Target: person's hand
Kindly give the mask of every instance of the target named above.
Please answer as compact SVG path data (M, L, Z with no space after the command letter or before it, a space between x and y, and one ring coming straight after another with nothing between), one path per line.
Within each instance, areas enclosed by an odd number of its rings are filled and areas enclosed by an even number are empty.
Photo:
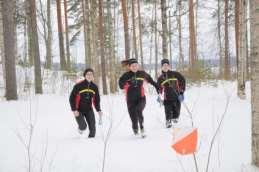
M79 116L79 112L77 111L73 111L75 117L78 117Z

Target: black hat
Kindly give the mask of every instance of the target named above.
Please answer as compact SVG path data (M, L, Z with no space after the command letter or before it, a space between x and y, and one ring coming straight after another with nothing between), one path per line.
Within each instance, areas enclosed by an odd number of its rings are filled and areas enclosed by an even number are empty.
M122 66L125 66L130 65L134 63L138 63L138 61L134 58L130 58L132 59L128 59L121 61Z
M130 65L134 63L138 63L138 61L134 58L131 59L130 58L128 64Z
M162 67L164 65L162 64L168 63L166 64L170 64L168 59L162 59L161 62Z
M88 72L93 72L91 73L95 72L92 70L94 69L89 68L85 69L85 70L83 74L84 78L87 73Z

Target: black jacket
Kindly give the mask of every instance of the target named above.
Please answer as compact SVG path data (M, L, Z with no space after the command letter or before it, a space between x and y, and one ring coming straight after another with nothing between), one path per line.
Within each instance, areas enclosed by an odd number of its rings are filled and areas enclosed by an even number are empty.
M146 81L153 85L156 89L158 93L158 89L159 89L157 85L154 81L151 76L144 71L138 71L135 73L131 71L127 72L125 72L119 79L119 86L121 89L125 89L126 93L126 96L128 101L133 100L137 100L141 98L145 97L143 84L145 80Z
M168 70L167 72L163 72L162 70L162 74L159 77L157 83L159 87L159 92L164 94L164 100L177 100L177 98L179 94L183 94L185 90L186 84L185 78L179 72Z
M94 104L96 111L101 111L100 106L100 100L99 91L97 85L92 82L88 82L86 79L75 85L70 95L69 101L70 101L71 110L74 111L76 110L80 112L86 112L92 109L92 103Z

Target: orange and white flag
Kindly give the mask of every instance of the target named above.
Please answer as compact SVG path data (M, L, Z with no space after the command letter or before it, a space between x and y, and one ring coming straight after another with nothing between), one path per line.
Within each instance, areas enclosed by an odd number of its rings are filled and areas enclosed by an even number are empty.
M187 127L189 128L174 128L173 131L173 142L171 146L176 152L182 155L185 155L192 154L196 151L198 138L198 133L197 128L191 128Z

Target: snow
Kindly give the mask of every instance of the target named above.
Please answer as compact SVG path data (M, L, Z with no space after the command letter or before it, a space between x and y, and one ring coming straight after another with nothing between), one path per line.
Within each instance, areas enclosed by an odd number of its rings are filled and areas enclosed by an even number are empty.
M143 172L170 172L168 171L180 172L184 171L189 172L195 171L194 161L192 155L183 156L178 154L171 148L172 138L172 129L165 129L164 110L156 101L156 95L151 93L147 93L147 103L144 111L145 123L145 128L147 136L145 139L134 136L131 128L131 124L126 105L124 94L119 94L102 96L101 105L104 113L102 126L98 125L98 116L96 116L97 124L97 131L96 138L92 139L87 138L87 131L81 137L77 132L77 127L76 122L70 110L67 91L62 95L58 94L28 95L28 99L7 102L1 100L0 107L0 134L2 138L0 142L0 171L7 172L28 171L28 158L26 150L19 137L28 144L30 120L34 127L32 138L30 154L32 159L31 164L32 171L60 172L69 172L73 171L77 172L86 171L91 172L102 171L104 146L104 141L109 130L110 125L112 125L111 134L107 145L104 171L111 172L121 171L126 172L140 171ZM214 86L204 83L200 85L193 85L186 91L184 105L183 103L179 123L174 126L180 128L191 127L191 119L186 109L186 107L192 111L193 121L194 126L198 128L198 142L197 159L199 171L205 172L209 149L210 142L215 132L221 117L224 112L228 97L231 99L225 115L222 126L213 146L210 162L209 171L248 172L258 172L258 170L250 166L251 160L251 114L249 86L247 90L248 96L246 100L241 100L236 97L236 83L232 82L216 82Z

